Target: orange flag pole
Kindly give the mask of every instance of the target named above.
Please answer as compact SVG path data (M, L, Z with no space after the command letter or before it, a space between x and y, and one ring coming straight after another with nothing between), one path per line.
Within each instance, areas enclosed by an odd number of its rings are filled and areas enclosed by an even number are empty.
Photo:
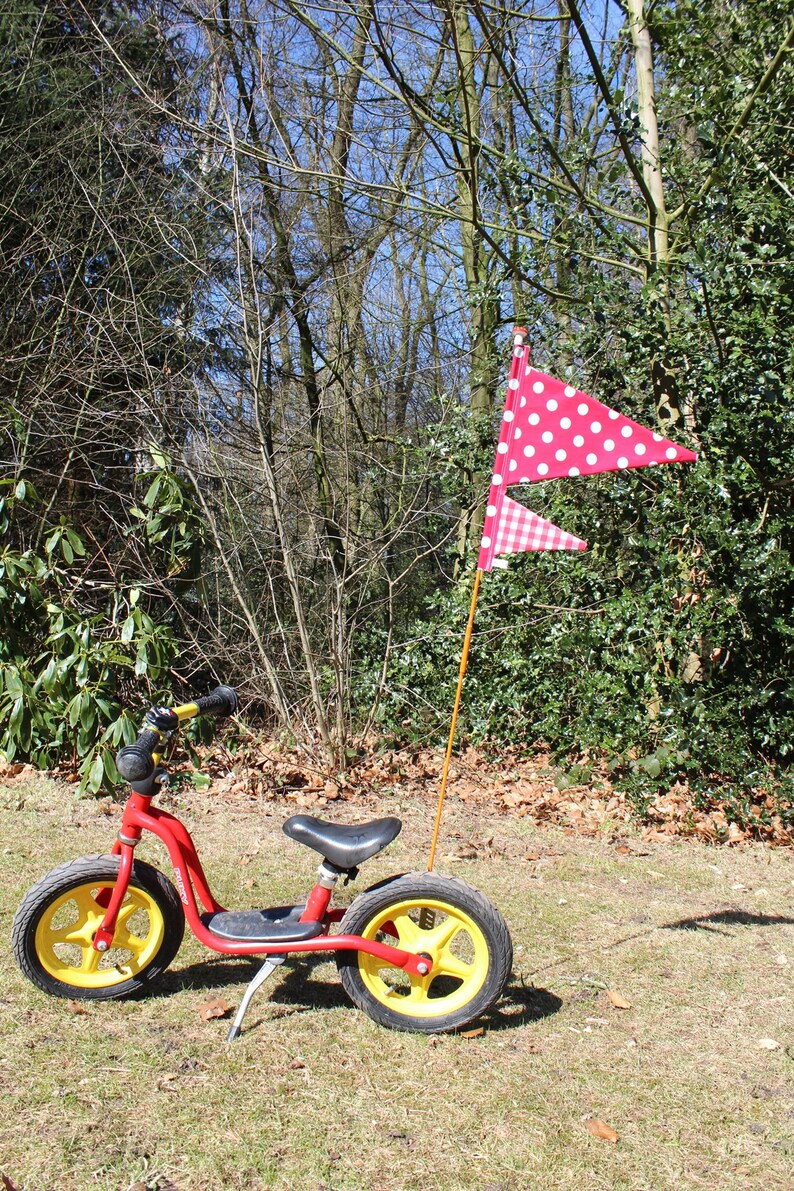
M460 704L464 676L466 672L474 621L476 607L483 570L478 569L476 573L468 619L462 650L457 687L448 742L443 769L436 816L428 864L428 871L432 871L435 857L443 805L445 796Z

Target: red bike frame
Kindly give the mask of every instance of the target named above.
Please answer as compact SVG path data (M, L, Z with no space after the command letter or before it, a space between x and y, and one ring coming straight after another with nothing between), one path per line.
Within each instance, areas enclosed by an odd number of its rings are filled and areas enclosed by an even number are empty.
M216 935L201 921L196 892L206 912L221 912L225 909L213 896L190 834L180 820L166 811L151 806L152 796L132 792L123 812L121 830L111 852L120 857L119 875L107 902L106 913L93 941L94 950L105 951L111 946L118 912L126 894L132 869L135 848L144 831L150 831L162 841L169 853L178 890L189 926L198 940L212 951L234 955L282 955L288 952L305 952L350 950L361 951L415 975L427 975L429 959L424 955L414 955L398 948L354 935L326 935L331 924L341 919L343 910L328 910L333 890L320 882L313 887L300 921L322 923L323 934L303 941L265 943L258 941L227 940Z

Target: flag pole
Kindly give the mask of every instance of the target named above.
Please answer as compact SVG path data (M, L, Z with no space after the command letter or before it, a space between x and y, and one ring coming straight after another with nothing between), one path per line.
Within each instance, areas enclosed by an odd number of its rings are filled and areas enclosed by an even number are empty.
M477 568L461 656L457 688L443 769L436 815L431 844L428 866L428 872L432 871L434 863L443 805L446 791L462 691L463 681L467 666L475 613L481 580L483 572Z
M435 821L432 837L427 871L432 871L435 858L443 805L445 797L461 699L463 682L466 671L473 629L475 613L483 571L479 565L476 571L468 619L461 656L457 687L442 775ZM513 330L513 358L508 393L508 400L515 395L518 386L517 361L520 357L520 350L528 334L525 328L516 325ZM496 513L490 507L488 512ZM484 569L490 569L490 562Z

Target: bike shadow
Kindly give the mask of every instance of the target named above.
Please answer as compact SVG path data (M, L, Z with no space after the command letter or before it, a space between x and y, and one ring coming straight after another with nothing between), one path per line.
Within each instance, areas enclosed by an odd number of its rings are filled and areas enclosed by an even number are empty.
M722 934L729 934L728 930L720 929L721 927L744 926L756 926L763 927L783 925L794 925L794 918L785 916L760 913L730 908L663 924L662 929L690 931L701 930Z
M262 991L263 1002L275 1007L272 1017L353 1007L342 987L332 973L318 978L314 970L330 963L327 955L299 957L293 956L275 974ZM496 1031L511 1029L552 1016L562 1008L563 1000L545 988L527 986L518 978L509 983L498 1004L471 1024ZM204 960L177 970L170 970L160 978L159 991L166 995L188 990L215 990L233 984L246 985L252 978L263 962L257 958L241 957L231 961L225 958ZM260 1017L246 1024L247 1032L266 1024L269 1019Z

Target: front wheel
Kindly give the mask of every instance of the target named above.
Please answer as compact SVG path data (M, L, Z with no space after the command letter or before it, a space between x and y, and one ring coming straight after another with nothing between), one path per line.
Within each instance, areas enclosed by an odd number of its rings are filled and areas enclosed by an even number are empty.
M356 898L340 922L340 931L427 955L433 962L429 976L412 975L361 951L339 952L336 957L342 983L351 1000L379 1024L404 1031L435 1033L462 1028L492 1006L501 995L511 972L512 946L507 927L500 913L482 894L459 879L415 872L368 891Z
M112 947L102 954L92 947L93 938L101 923L118 876L120 861L116 855L89 856L60 866L41 879L25 896L14 919L12 941L16 959L23 974L45 992L58 996L95 1000L121 998L134 994L168 967L179 949L184 932L184 914L178 894L171 883L156 869L142 861L134 861L128 889L120 908Z

